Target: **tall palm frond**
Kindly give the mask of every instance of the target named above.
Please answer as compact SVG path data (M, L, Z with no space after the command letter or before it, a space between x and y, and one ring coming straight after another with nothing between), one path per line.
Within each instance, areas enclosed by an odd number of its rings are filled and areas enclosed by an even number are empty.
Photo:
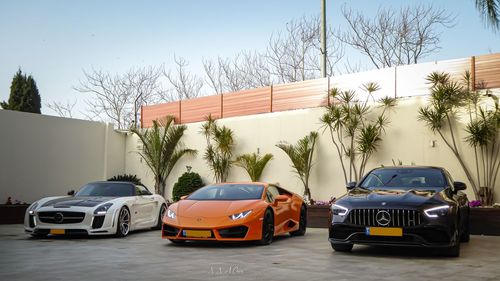
M138 136L142 144L142 151L139 151L138 153L150 169L154 176L155 180L155 192L164 196L165 190L165 182L171 171L179 159L185 155L196 155L196 150L185 148L181 140L187 128L185 125L174 125L174 117L168 116L163 119L153 121L153 127L143 130L132 128L131 131Z
M242 167L246 171L253 182L256 182L260 180L263 171L267 164L273 157L273 155L269 153L262 156L253 152L252 154L244 154L237 157L235 162L237 166Z
M491 27L495 32L499 30L500 28L500 0L475 0L476 9L479 11L483 19L489 27Z

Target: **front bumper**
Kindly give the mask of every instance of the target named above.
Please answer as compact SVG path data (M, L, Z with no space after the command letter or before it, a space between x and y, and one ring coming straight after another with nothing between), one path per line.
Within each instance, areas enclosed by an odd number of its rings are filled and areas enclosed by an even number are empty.
M366 226L356 226L340 223L334 223L330 225L329 232L329 241L332 243L342 243L357 244L399 246L441 247L449 247L455 244L453 232L448 225L423 225L411 227L403 227L403 236L378 236L366 235Z
M218 226L212 225L206 225L202 226L198 225L179 225L168 222L163 222L162 229L162 238L173 240L193 240L216 241L245 241L260 240L262 237L262 220L256 220L231 223ZM186 230L199 230L210 231L210 237L190 237L186 235Z
M51 234L51 230L64 230L64 235L108 235L116 233L116 225L117 211L115 210L111 211L104 215L94 215L93 212L94 208L90 209L81 207L76 207L60 209L50 207L52 208L42 208L38 210L33 214L26 213L24 223L24 229L26 233L34 235L46 235ZM79 212L85 214L83 220L77 223L58 223L42 221L39 214L43 212Z

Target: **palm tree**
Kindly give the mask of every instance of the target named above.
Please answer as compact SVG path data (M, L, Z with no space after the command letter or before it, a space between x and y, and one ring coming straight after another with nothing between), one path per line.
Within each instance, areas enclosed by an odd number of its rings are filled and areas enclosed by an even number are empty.
M140 130L134 127L130 130L138 136L143 146L142 151L138 153L146 163L154 175L155 183L155 192L164 196L165 190L166 180L172 169L180 158L185 155L195 155L198 151L184 147L181 140L187 127L184 125L174 125L174 116L168 116L163 119L153 121L153 125L150 129Z
M262 156L256 153L250 154L244 154L237 157L235 162L237 166L241 167L246 170L252 181L255 182L259 181L262 173L264 169L267 164L273 157L273 155L269 153Z
M316 141L318 137L318 132L310 132L310 134L301 139L294 145L283 142L278 143L276 146L285 152L289 157L292 162L292 166L294 169L294 171L302 182L304 186L304 196L307 202L311 198L311 194L309 186L309 179L313 164L313 154L315 149Z
M209 114L206 118L206 122L202 125L202 129L201 133L206 137L207 147L203 157L207 162L207 163L214 174L214 178L217 183L224 182L226 181L233 163L232 159L233 153L233 149L235 145L233 131L225 126L220 127L212 117Z
M476 9L480 12L483 19L489 27L490 26L494 31L498 31L500 28L500 0L475 0Z

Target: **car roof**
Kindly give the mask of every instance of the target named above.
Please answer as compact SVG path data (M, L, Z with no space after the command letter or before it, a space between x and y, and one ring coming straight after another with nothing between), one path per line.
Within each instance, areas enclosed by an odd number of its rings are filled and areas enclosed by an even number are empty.
M93 181L95 182L90 182L90 184L99 183L106 183L110 184L108 183L115 184L128 184L135 185L135 183L126 181Z
M270 184L263 182L225 182L221 183L215 183L211 185L262 185L267 186Z
M434 166L412 166L406 165L408 166L390 166L374 168L372 171L376 170L393 169L435 169L443 171L444 169L445 168Z

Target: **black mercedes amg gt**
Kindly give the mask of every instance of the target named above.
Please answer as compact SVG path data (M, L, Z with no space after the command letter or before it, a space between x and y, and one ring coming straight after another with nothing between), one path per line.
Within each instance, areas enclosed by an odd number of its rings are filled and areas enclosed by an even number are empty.
M434 247L442 247L449 256L460 256L460 242L469 242L469 213L468 200L464 192L466 185L461 182L454 182L449 174L445 169L436 167L385 167L372 170L358 183L352 182L347 185L348 193L335 201L331 208L332 219L329 229L329 240L334 251L350 252L355 244L415 246Z

